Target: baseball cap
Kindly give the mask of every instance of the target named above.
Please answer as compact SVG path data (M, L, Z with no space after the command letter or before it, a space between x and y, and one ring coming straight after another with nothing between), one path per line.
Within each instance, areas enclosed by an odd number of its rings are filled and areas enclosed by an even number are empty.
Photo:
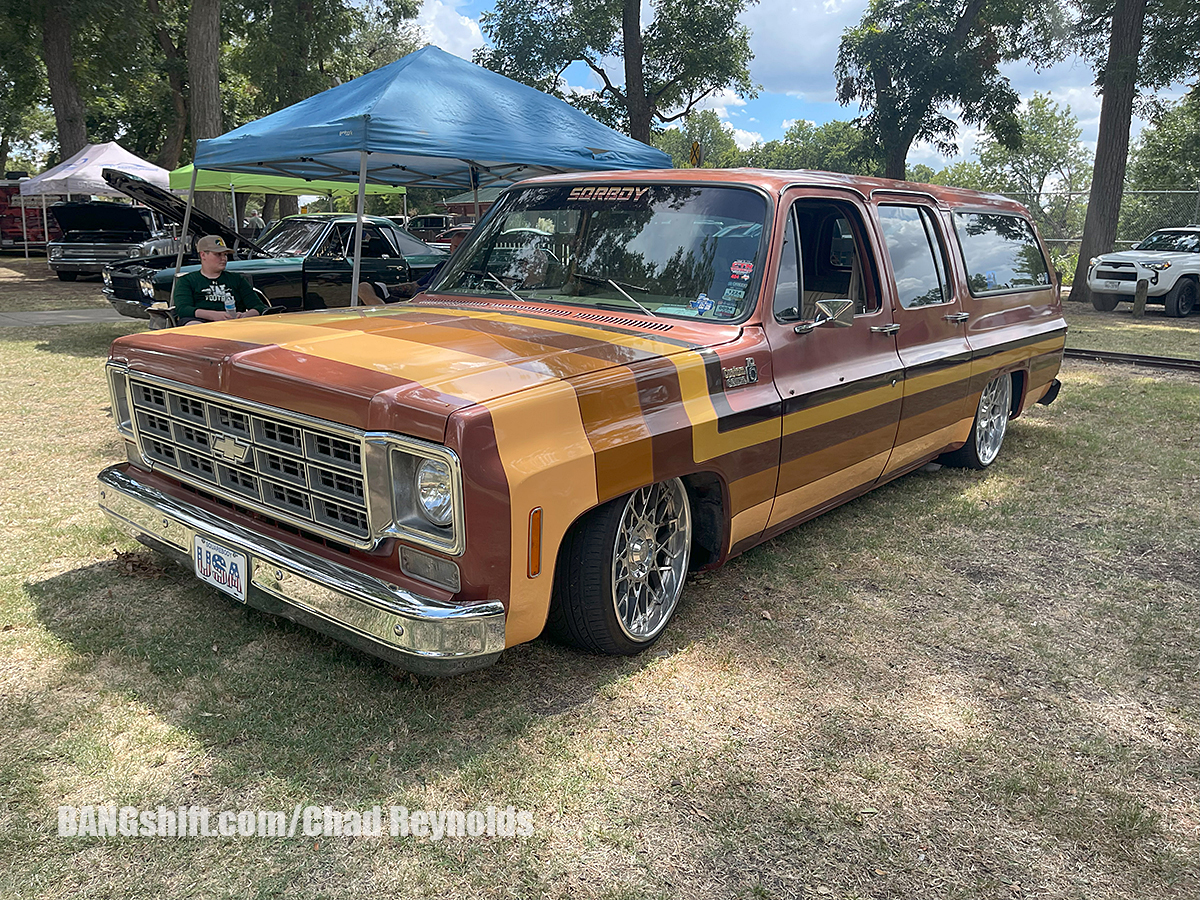
M215 252L220 253L233 254L235 251L227 245L221 236L213 235L208 235L200 238L196 245L198 252Z

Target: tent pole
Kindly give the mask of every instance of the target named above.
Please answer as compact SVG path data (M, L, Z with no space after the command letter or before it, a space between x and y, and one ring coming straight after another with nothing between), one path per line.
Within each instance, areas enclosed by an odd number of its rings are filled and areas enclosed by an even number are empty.
M474 198L474 217L476 225L480 220L479 191L478 179L478 175L475 168L471 166L470 175Z
M24 195L18 193L21 203L21 217L25 259L29 260L29 244L26 218L27 214L27 209Z
M234 185L231 178L230 188L231 204L231 219L233 223L232 229L236 234L241 235L240 223L237 215L236 198L236 194Z
M46 205L46 197L45 192L41 194L42 207L43 229L44 244L46 245L46 251L48 256L49 233L48 226L48 219ZM69 202L69 193L67 196Z
M358 306L358 294L361 266L361 252L365 195L365 187L367 160L367 154L366 150L361 150L356 212L356 218L351 293L351 306Z
M408 218L407 189L403 197L403 214L405 222L405 228L407 229L408 222Z
M183 258L190 234L189 229L194 197L197 174L197 169L193 163L193 168L185 212L175 266L175 273L172 281L170 305L174 307L174 292L180 273Z

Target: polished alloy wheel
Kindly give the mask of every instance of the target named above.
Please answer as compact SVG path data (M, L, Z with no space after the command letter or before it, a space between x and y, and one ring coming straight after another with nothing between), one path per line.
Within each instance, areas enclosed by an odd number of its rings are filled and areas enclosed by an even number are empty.
M678 478L641 488L630 495L623 510L613 546L612 571L613 599L617 621L627 637L638 642L652 640L664 627L675 609L686 577L691 541L690 511L686 491Z
M1010 375L1004 374L991 381L984 389L981 396L975 427L976 451L979 460L984 466L988 465L997 457L1005 436L1011 408L1012 379Z

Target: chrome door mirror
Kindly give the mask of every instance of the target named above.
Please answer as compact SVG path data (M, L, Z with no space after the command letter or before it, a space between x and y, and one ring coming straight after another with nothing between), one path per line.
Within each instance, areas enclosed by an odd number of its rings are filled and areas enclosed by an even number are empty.
M820 300L815 303L817 314L813 320L798 323L794 328L794 332L798 334L807 334L817 327L825 326L832 327L850 327L853 323L855 312L855 302L847 298L832 299Z

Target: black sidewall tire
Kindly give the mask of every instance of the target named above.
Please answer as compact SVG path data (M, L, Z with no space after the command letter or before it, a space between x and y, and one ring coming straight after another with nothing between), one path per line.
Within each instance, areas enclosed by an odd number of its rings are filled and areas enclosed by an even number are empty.
M988 468L998 458L1003 448L1003 437L995 455L989 462L984 462L978 455L978 433L983 393L977 406L974 421L966 443L959 449L942 455L938 460L948 466L981 470ZM998 377L1008 377L1010 390L1009 397L1010 408L1007 415L1011 419L1012 390L1013 385L1011 372Z
M587 514L564 537L557 560L553 596L545 630L546 635L561 643L584 650L609 655L635 655L654 645L665 634L679 607L679 597L663 625L653 637L645 640L634 640L627 635L617 618L612 571L615 540L631 495L627 494L606 503ZM691 499L685 488L684 495L690 511Z
M60 272L56 272L58 280L66 282L75 282L79 273L73 272Z
M1187 278L1181 278L1167 295L1164 302L1165 314L1169 317L1181 318L1186 316L1194 310L1197 304L1197 283Z
M1091 291L1091 299L1093 307L1098 311L1105 312L1110 312L1114 310L1120 301L1120 295L1114 293L1110 293Z

